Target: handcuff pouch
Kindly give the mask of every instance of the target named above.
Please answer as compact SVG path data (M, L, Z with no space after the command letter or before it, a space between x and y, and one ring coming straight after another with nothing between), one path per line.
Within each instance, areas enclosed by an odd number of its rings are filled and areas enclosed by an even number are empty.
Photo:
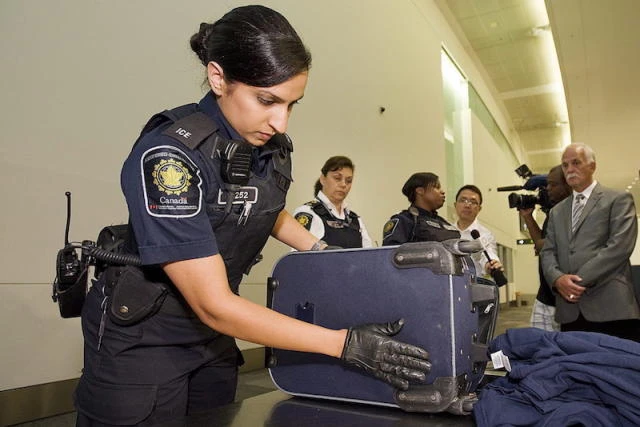
M122 267L111 267L106 270L107 288L111 288L111 301L108 311L108 315L113 322L122 326L129 326L137 323L157 313L161 307L169 291L164 283L152 281L146 278L143 270L133 266L126 266Z

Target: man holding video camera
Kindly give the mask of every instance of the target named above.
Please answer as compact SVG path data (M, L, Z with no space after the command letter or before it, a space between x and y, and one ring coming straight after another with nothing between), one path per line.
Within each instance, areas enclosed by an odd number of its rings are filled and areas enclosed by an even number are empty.
M532 327L538 328L550 331L556 331L560 330L559 324L554 320L555 310L555 297L543 274L541 261L539 263L539 269L540 285L534 303L530 321ZM548 195L549 206L543 206L543 211L547 215L550 208L567 197L571 194L571 189L565 180L561 166L559 165L552 168L549 172L547 176L546 190ZM544 245L548 220L548 215L545 219L541 230L533 215L534 207L518 208L519 213L526 225L529 232L530 236L534 243L534 249L537 256Z

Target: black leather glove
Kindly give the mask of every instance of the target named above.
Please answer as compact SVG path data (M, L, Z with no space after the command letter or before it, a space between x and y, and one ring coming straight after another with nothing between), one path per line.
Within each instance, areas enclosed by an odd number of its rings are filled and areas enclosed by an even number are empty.
M431 364L428 359L429 353L421 348L389 338L395 335L403 328L404 320L400 319L394 322L379 324L366 324L350 328L347 335L341 359L348 363L363 369L368 373L386 382L399 389L404 390L408 389L410 381L424 381L431 368Z

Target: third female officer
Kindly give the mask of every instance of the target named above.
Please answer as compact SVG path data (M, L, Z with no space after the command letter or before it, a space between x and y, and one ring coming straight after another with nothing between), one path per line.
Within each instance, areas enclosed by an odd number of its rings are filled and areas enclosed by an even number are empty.
M403 244L407 242L438 241L460 238L460 234L456 228L437 214L436 210L444 205L445 193L441 190L441 186L438 175L428 172L414 173L406 182L401 191L408 199L411 204L409 208L391 217L383 227L383 246Z
M348 157L342 156L334 156L327 160L321 170L321 175L314 187L315 200L309 202L297 208L293 214L295 219L315 236L332 246L338 246L344 248L366 248L372 246L372 242L364 225L362 218L348 208L345 200L351 189L354 173L354 165Z
M204 23L191 39L191 46L205 68L208 93L198 102L157 114L147 123L122 168L121 185L129 209L129 250L138 255L142 266L109 266L87 294L82 315L84 342L84 368L75 395L79 426L130 425L157 425L166 420L203 411L234 401L240 354L233 337L272 347L334 356L404 390L411 379L424 380L430 368L426 351L390 338L400 330L402 322L356 326L335 331L287 317L237 295L242 275L251 267L270 235L299 250L320 249L322 245L283 208L290 181L292 144L285 133L292 108L304 95L311 58L297 33L282 15L261 5L235 8L213 24Z

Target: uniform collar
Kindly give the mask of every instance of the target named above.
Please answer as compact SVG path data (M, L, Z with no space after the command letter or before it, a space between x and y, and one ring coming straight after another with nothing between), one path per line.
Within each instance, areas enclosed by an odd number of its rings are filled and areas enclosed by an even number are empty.
M219 130L225 138L233 140L243 140L243 139L236 130L232 127L224 116L218 105L215 97L212 91L209 91L201 100L199 104L199 108L214 120L218 126Z
M214 94L211 90L201 100L199 104L200 109L214 120L218 126L218 131L226 138L230 140L244 140L234 128L230 124L224 116L218 105ZM253 169L258 175L263 176L265 168L272 155L280 147L268 143L264 146L260 147L254 147L252 152L253 164Z
M346 217L348 215L349 211L346 201L347 200L343 201L342 205L343 211L343 215L339 215L336 207L321 190L320 190L316 196L316 198L322 202L329 210L332 215L338 218Z
M437 211L429 211L419 207L414 204L411 205L416 208L421 216L422 215L423 215L435 218L438 217Z

